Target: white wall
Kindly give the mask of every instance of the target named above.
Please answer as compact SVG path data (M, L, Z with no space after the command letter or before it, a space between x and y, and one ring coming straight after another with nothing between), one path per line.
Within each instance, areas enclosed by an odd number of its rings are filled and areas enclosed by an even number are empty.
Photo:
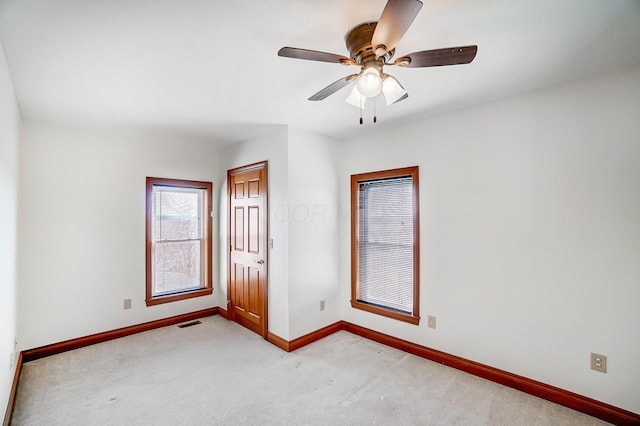
M288 151L288 192L289 196L288 209L276 213L281 218L288 218L289 224L289 316L290 328L289 341L340 320L340 296L338 276L338 168L336 164L338 143L330 138L294 128L289 128ZM325 310L320 312L320 300L325 300Z
M268 255L268 330L280 337L288 339L289 335L288 256L288 229L286 221L279 220L278 212L288 205L287 172L287 128L283 126L275 131L248 141L230 146L220 156L220 169L216 180L221 181L220 194L220 242L219 246L220 264L220 305L226 308L227 292L227 223L228 209L226 176L227 170L263 161L268 161L268 186L269 210L268 227L269 237L274 240L274 245Z
M73 130L44 125L24 124L20 152L19 293L19 349L28 349L86 335L216 306L218 302L218 294L149 307L145 303L145 176L212 181L216 186L218 149L209 141L190 140L175 136ZM132 298L132 310L123 310L124 298ZM220 285L214 275L214 289ZM216 227L213 234L214 241L218 238ZM216 257L212 268L218 268ZM218 197L214 193L214 209Z
M226 297L227 261L226 255L228 203L226 197L226 170L266 160L268 161L269 201L269 237L273 239L275 245L269 251L268 297L269 301L268 328L270 332L287 340L292 340L339 320L340 306L339 302L337 241L337 170L335 166L336 141L310 132L284 126L268 134L230 147L222 153L219 180L225 184L220 190L220 214L225 216L220 222L220 294ZM321 312L319 306L320 300L325 300L325 310ZM225 299L221 296L220 300L223 306Z
M18 214L18 154L20 115L2 45L0 43L0 406L2 411L7 405L15 369L14 340L17 336L17 240Z
M342 315L345 320L585 395L634 412L640 412L640 338L640 122L640 69L554 88L423 121L347 142L342 153L341 182L346 182L350 174L419 164L420 168L421 246L421 325L414 326L353 309L349 305L349 220L340 223ZM608 355L607 375L588 369L590 351ZM348 209L349 187L344 183L341 187L341 205ZM437 330L426 328L426 315L437 315Z

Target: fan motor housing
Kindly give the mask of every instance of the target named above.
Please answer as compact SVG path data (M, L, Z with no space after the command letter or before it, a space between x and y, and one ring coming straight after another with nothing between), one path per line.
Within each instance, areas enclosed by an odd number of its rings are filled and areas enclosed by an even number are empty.
M376 28L377 22L373 21L360 24L351 29L345 36L346 47L350 53L350 57L357 63L367 62L372 55L375 61L375 53L371 45L371 41ZM382 58L385 63L393 56L395 49L385 54Z

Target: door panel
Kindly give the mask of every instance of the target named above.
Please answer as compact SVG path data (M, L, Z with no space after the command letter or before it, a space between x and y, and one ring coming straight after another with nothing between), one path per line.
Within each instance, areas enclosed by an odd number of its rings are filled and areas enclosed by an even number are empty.
M259 197L260 193L259 188L259 181L257 180L253 180L248 182L248 193L250 198L255 198Z
M235 187L234 197L237 199L243 199L244 197L244 182L243 182L236 184Z
M245 236L244 229L244 207L235 207L235 222L233 239L234 243L234 250L242 252L244 249L244 242Z
M260 237L259 214L259 208L252 206L248 208L248 252L251 253L256 254L260 252Z
M228 288L229 299L227 310L229 317L240 324L265 337L267 332L267 230L267 163L264 162L228 171L229 209L229 265Z
M234 271L235 273L233 278L236 284L235 286L232 286L233 297L231 299L235 301L236 308L244 309L245 305L244 289L245 285L244 272L244 265L240 264L234 264Z
M259 294L260 288L260 272L258 268L249 267L249 271L248 290L249 290L248 301L249 303L248 310L254 320L259 320L261 309L259 302L260 300Z

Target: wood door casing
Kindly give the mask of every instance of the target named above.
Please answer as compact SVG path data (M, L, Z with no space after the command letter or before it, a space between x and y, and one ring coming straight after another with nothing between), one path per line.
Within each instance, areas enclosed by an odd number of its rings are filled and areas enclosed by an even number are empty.
M228 229L229 241L228 290L228 302L227 311L231 319L264 337L267 335L267 265L267 161L231 170L228 170L228 179L229 223Z

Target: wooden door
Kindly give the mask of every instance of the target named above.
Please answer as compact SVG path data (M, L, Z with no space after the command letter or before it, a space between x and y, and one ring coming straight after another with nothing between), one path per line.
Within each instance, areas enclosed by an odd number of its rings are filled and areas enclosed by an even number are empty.
M229 229L228 302L227 311L231 319L266 338L267 332L267 229L267 161L227 171L228 172L229 216Z

